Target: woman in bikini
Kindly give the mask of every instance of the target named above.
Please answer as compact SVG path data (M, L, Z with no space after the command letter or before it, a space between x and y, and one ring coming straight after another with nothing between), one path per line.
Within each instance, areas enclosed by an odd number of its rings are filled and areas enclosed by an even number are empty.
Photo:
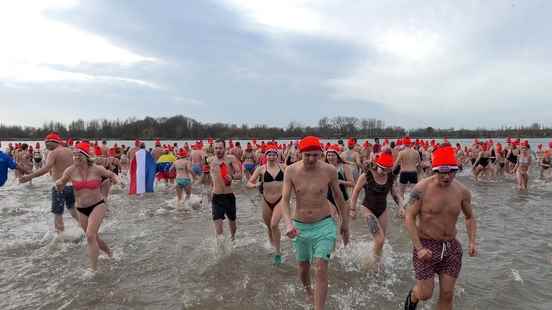
M514 168L516 174L517 184L519 190L527 190L528 186L528 173L532 160L531 155L529 151L529 145L528 141L524 141L521 145L521 152L518 157L517 162Z
M100 250L107 254L111 258L112 252L103 240L99 236L99 232L101 224L106 212L106 203L103 195L101 191L102 181L102 177L108 178L115 184L119 183L119 178L112 172L94 163L90 156L90 145L87 143L79 143L73 152L74 163L66 169L62 177L56 181L56 186L59 191L63 189L66 183L72 182L75 193L79 218L79 222L86 235L88 247L87 251L90 259L92 272L97 270L97 261Z
M285 166L278 163L278 148L274 145L269 145L265 148L266 164L258 167L253 173L249 179L247 185L248 188L259 188L263 197L263 220L267 228L270 241L275 250L273 258L273 263L278 266L282 261L280 246L281 233L278 226L282 215L282 211L280 205L282 194L283 182Z

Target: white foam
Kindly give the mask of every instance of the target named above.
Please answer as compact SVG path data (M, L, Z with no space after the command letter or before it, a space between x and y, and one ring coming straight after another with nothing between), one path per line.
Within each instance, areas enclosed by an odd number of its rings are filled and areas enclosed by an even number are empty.
M519 282L523 284L524 282L523 278L521 276L518 270L514 269L511 269L511 271L514 281Z

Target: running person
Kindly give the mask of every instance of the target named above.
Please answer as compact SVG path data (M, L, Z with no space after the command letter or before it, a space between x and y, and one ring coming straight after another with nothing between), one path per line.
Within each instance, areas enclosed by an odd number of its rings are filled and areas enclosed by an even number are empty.
M21 177L19 182L24 183L30 181L34 178L38 177L50 172L54 182L61 178L66 169L73 164L73 155L71 150L63 145L64 143L58 133L53 132L48 134L45 140L46 148L49 150L45 165L41 168L27 175ZM74 208L75 204L75 198L72 185L66 185L61 192L53 186L51 192L52 198L51 211L54 215L54 225L57 233L63 233L64 229L63 214L65 206L73 218L78 222L78 216Z
M317 137L307 136L300 141L299 149L302 154L302 160L288 167L285 172L282 194L282 208L284 219L287 225L286 235L293 239L298 265L299 275L310 301L314 303L314 310L324 309L328 286L328 262L335 245L337 229L336 224L331 216L330 207L327 201L327 192L329 186L333 192L342 221L341 232L345 245L349 242L349 229L348 206L342 197L337 178L337 170L333 166L321 161L322 149L320 141ZM295 192L296 202L295 214L292 220L290 210L290 200L292 191ZM310 270L311 264L315 264L315 283L314 294L310 284Z
M366 170L359 178L354 188L351 201L351 206L356 206L358 198L362 190L364 190L364 200L362 204L364 207L363 217L366 221L368 228L374 239L373 250L373 254L374 262L379 263L381 257L387 230L388 217L387 206L387 197L390 192L398 206L401 206L401 201L393 186L396 177L392 174L393 162L393 158L390 151L386 151L377 155L371 168Z
M528 141L524 141L521 145L521 152L518 157L517 162L514 168L516 175L517 184L519 190L527 190L528 186L529 171L532 161L531 155L529 151L529 145Z
M413 242L413 263L417 285L407 294L404 310L415 310L419 300L429 300L433 295L435 273L439 275L439 294L438 309L452 309L455 285L462 265L462 246L456 238L457 233L456 225L460 211L464 214L469 243L468 250L470 256L476 256L476 219L471 203L471 194L465 186L453 178L458 168L454 150L451 146L443 146L434 151L432 165L434 175L418 183L413 189L406 202L405 226Z
M177 158L173 165L176 172L176 186L177 206L181 206L183 201L182 202L183 190L187 193L184 201L189 199L191 195L192 185L192 165L188 157L188 152L183 148L178 151Z
M249 143L248 143L244 152L243 153L241 160L243 164L244 171L246 179L249 180L251 176L255 171L257 160L257 158L251 144Z
M396 169L400 169L399 182L399 191L398 193L401 200L404 199L404 193L409 185L414 185L418 183L418 169L421 164L421 160L420 153L412 148L411 138L405 137L403 140L404 149L400 151L395 162L393 166L393 171L396 171Z
M262 194L264 203L263 206L263 220L267 228L270 241L275 250L273 258L273 264L278 265L282 264L281 250L280 246L281 236L279 225L282 215L281 206L283 181L285 168L278 163L278 150L276 146L270 145L265 150L265 154L267 159L267 163L257 168L250 178L247 184L247 188L259 188ZM261 181L259 182L259 177Z
M349 194L348 189L354 187L354 178L349 164L344 161L339 154L340 150L339 146L335 144L328 146L326 153L326 162L334 166L337 170L339 187L341 191L344 200L347 201L349 200ZM327 198L333 207L337 208L336 203L331 190L328 190ZM350 209L351 217L356 217L354 205ZM356 163L351 163L351 165L356 165Z
M74 163L65 170L61 178L56 181L56 189L61 192L63 191L65 186L68 182L72 182L75 192L78 207L79 217L79 221L82 228L86 235L88 248L87 250L91 265L91 271L97 271L97 262L100 250L112 258L112 252L103 240L99 236L99 230L106 212L106 204L105 197L101 190L102 182L102 178L108 178L115 184L119 182L119 178L112 172L99 165L95 165L90 156L90 145L87 143L79 143L73 152Z
M212 183L212 213L216 234L217 240L223 236L223 220L227 217L231 236L231 241L235 240L235 236L237 228L236 223L236 199L232 187L232 180L241 180L241 171L238 160L233 156L225 154L225 140L217 140L214 144L214 157L209 164Z

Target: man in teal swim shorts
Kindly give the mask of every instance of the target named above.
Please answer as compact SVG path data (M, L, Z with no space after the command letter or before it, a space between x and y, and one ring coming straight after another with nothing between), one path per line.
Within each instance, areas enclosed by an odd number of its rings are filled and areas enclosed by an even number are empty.
M320 160L322 153L321 143L317 137L309 136L302 139L299 144L299 149L302 154L302 160L291 165L285 170L282 198L282 208L284 219L287 225L287 236L292 238L298 264L299 276L305 288L309 301L314 304L314 310L324 309L328 286L328 263L337 238L336 223L331 216L330 205L326 198L328 190L332 190L342 220L341 233L345 246L349 241L349 226L348 207L347 203L343 198L338 184L337 171L335 167ZM290 199L292 189L295 193L296 199L296 209L292 220L290 214ZM310 268L312 263L315 268L315 288L313 293L310 283Z

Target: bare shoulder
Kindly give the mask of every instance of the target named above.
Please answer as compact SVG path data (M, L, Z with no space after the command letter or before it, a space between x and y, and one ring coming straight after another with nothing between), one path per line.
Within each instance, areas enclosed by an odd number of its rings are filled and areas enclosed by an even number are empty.
M471 193L469 189L462 183L456 180L455 179L453 184L457 190L461 193L463 197L467 197L471 196Z

